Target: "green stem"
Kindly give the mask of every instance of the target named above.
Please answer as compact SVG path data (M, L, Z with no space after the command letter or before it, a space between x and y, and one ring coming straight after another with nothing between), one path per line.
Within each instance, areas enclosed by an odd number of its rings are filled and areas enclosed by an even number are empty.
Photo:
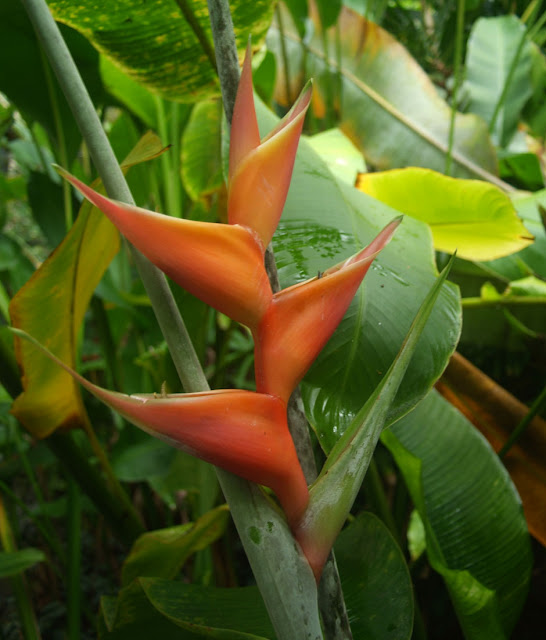
M9 578L15 598L21 623L23 636L25 640L40 640L41 637L33 607L31 593L26 578L22 573ZM13 552L17 550L15 540L8 516L0 495L0 545L6 552Z
M31 465L30 464L23 445L21 441L21 433L19 427L17 426L14 433L14 437L16 448L24 470L33 490L42 515L40 519L43 527L47 532L49 541L52 549L61 561L64 562L64 554L60 539L51 521L47 515L46 503L42 492Z
M230 10L228 0L208 0L208 3L215 48L223 54L217 57L218 69L227 121L231 123L235 98L239 77L239 68ZM330 640L348 640L352 638L340 580L333 552L325 565L317 596L326 638ZM278 584L272 583L272 576L263 571L266 563L256 563L249 551L251 544L247 536L241 535L241 531L237 525L258 584L261 590L279 638L299 637L287 633L289 605L282 601L286 609L271 605L278 594L271 594L272 588L282 594L282 589L289 588L285 596L293 595L293 579L292 586L283 586L287 576L283 576L278 580ZM289 413L289 426L302 467L308 482L312 482L317 476L306 418L301 407L301 396L299 390L295 390L291 403L292 407ZM265 265L273 292L280 291L280 284L273 251L270 244L265 253ZM293 620L301 638L303 626L297 627L297 620ZM288 576L288 585L292 579ZM297 619L301 619L301 611ZM220 484L224 486L220 477Z
M238 57L231 14L228 3L224 0L207 0L216 56L217 70L219 78L224 108L228 123L231 123L240 74Z
M400 533L397 527L385 493L382 480L375 459L372 457L365 479L365 490L374 510L387 527L400 547L401 545L401 538Z
M73 478L68 477L68 521L67 525L68 539L68 563L67 586L67 632L68 640L79 640L80 636L81 600L81 494L78 486Z
M290 80L289 59L285 40L283 19L281 10L279 4L275 8L275 17L278 25L280 37L279 40L280 41L281 55L284 71L284 81L287 105L289 108L293 101L291 94Z
M546 305L546 297L542 296L508 296L490 299L486 299L479 297L472 297L462 298L461 305L462 303L463 308L480 308L508 306L542 305Z
M50 66L41 46L39 49L47 88L54 120L58 146L57 151L62 166L69 168L66 142L59 105L58 97L51 73ZM70 185L63 179L62 184L65 219L65 228L67 232L71 228L73 221L72 199Z
M522 435L533 419L537 414L541 413L546 405L546 386L545 386L530 408L528 412L511 434L509 438L497 455L502 459L503 459L512 447Z
M445 168L445 174L449 176L451 171L453 144L454 146L456 116L457 112L457 98L461 80L462 48L463 48L464 28L465 0L458 0L457 7L456 37L455 44L454 77L455 80L451 100L451 114L449 134Z
M162 180L165 190L165 204L167 213L175 217L180 217L181 215L176 195L176 182L180 180L179 175L174 175L173 170L172 151L162 154L160 159L162 171ZM165 110L165 101L158 96L154 96L159 134L163 144L170 144L170 138Z
M524 29L517 48L511 63L502 91L496 104L489 125L489 132L493 133L495 128L496 122L501 109L504 103L514 75L524 46L527 40L527 30ZM502 142L499 138L499 144Z
M173 210L177 212L177 217L183 217L183 207L181 182L182 178L181 173L181 140L180 105L175 102L171 102L170 115L170 136L172 147L171 153L172 159L172 172L171 179L173 191Z
M98 296L94 295L91 300L91 308L94 320L97 327L100 338L100 342L106 363L106 372L108 387L118 391L122 389L120 382L119 367L119 362L116 356L116 350L109 323L107 314L103 302Z

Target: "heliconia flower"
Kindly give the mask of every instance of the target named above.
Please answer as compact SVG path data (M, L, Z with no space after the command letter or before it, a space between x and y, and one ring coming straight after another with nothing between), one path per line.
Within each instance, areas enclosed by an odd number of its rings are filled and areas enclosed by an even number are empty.
M293 108L270 134L260 143L253 97L249 48L245 62L234 111L230 147L230 178L228 188L228 225L179 219L112 200L95 191L59 167L58 171L78 189L93 205L100 209L135 247L175 282L206 303L255 331L273 296L264 265L265 250L278 224L289 186L298 143L311 94L311 88L306 89Z
M251 69L250 43L249 44L238 89L234 110L231 129L228 193L228 220L230 224L240 224L254 229L262 240L264 247L268 245L278 224L284 206L290 183L299 139L301 134L304 118L311 99L312 87L309 82L292 108L270 133L260 141L254 102Z
M236 224L228 225L175 218L112 200L95 191L59 167L58 171L80 191L92 204L101 210L127 239L153 263L175 282L206 303L252 329L256 327L272 298L271 288L265 269L261 241L253 230Z
M398 217L387 225L369 245L357 254L308 281L292 286L275 294L255 333L255 362L257 391L278 396L287 402L292 392L337 327L374 259L389 241L402 218Z
M152 435L188 453L251 481L271 488L277 496L290 524L294 526L299 520L308 502L308 488L288 429L285 404L278 397L244 390L221 390L196 393L164 395L158 394L127 395L103 389L88 381L57 358L24 331L12 329L15 334L29 341L69 373L91 393L130 422Z

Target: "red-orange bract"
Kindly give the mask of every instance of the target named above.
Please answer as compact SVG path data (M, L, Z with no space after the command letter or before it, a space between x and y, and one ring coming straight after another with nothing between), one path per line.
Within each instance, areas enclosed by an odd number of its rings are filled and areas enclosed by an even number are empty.
M325 271L322 275L273 295L264 266L264 252L278 224L287 195L304 118L311 96L311 86L306 87L290 112L264 139L260 141L253 97L250 57L247 53L235 106L231 133L228 193L228 224L205 223L174 218L108 199L61 170L62 174L102 211L137 248L176 282L211 306L250 328L254 337L257 393L230 390L163 398L121 396L98 388L78 377L89 390L140 427L200 457L252 481L271 487L277 495L292 527L296 528L308 501L308 491L287 426L286 405L292 392L340 322L374 258L389 241L401 219L392 220L368 247L342 263Z

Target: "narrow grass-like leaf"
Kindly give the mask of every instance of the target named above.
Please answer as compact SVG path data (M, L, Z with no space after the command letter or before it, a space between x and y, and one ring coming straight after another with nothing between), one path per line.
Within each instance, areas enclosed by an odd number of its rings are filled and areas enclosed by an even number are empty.
M389 407L394 399L433 307L451 267L452 260L438 278L426 297L395 360L379 385L333 448L316 482L311 486L309 505L297 530L296 535L317 577L321 574L322 566L337 535L343 525L358 492L381 433L385 426Z

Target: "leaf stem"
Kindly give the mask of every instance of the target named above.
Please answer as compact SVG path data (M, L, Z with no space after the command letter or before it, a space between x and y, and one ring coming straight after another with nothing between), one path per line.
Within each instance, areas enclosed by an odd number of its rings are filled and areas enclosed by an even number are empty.
M462 298L461 303L463 308L479 308L509 306L513 305L517 306L528 305L546 305L546 297L542 296L500 296L502 297L489 299L478 297L470 297Z
M22 634L25 640L40 640L41 636L34 611L29 586L24 574L19 574L10 578L10 582L13 590L21 623L22 630ZM0 495L0 545L6 552L13 552L17 549L14 536L4 504Z
M454 85L451 100L451 113L447 152L446 155L445 174L449 176L451 171L452 156L455 134L455 129L457 110L457 98L461 80L461 75L462 51L464 31L465 0L458 0L457 5L456 37L455 44L454 73Z
M519 62L519 60L528 36L527 29L524 27L520 40L511 62L509 70L504 83L502 91L498 99L489 124L489 132L494 133L496 122L501 109L504 103L517 67ZM502 135L499 135L499 144L503 147Z
M81 497L80 490L73 477L68 476L68 504L67 513L68 552L67 597L67 634L68 640L79 640L80 636L81 599Z
M280 35L281 58L283 63L284 73L284 84L286 96L286 103L289 108L293 101L291 94L290 79L290 74L289 59L284 36L284 27L282 13L278 3L275 8L275 17L278 24Z
M57 150L60 161L62 165L68 168L68 157L65 134L59 107L59 103L55 85L49 64L42 47L39 47L40 55L47 87L57 135ZM67 232L71 228L73 221L72 198L70 185L63 181L62 187L65 218L65 228ZM51 171L51 166L48 170Z

